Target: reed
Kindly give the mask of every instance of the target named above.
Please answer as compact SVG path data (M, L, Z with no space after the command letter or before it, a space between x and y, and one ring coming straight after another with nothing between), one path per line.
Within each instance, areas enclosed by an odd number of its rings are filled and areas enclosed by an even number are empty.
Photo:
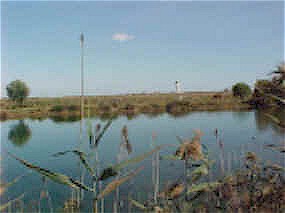
M93 197L92 203L94 212L104 211L104 199L115 192L114 211L120 211L120 187L142 173L144 167L138 167L138 164L148 158L152 157L153 194L148 200L134 199L135 193L128 193L129 209L134 208L134 212L139 209L144 211L151 212L155 211L162 212L214 212L218 211L233 212L237 210L240 212L255 211L262 212L281 212L285 209L284 190L285 184L284 173L285 169L282 165L274 164L265 164L252 152L246 152L246 148L241 152L243 167L237 173L230 173L231 163L235 157L231 155L227 155L227 173L223 174L220 178L209 181L208 178L214 162L208 158L210 150L203 144L203 133L198 130L194 131L192 139L184 139L178 136L176 145L159 145L156 141L156 134L151 135L151 150L135 157L129 158L131 143L129 136L129 129L124 125L121 131L121 139L119 154L123 149L127 154L126 158L118 158L118 162L110 166L103 168L99 167L98 146L105 142L101 142L113 120L109 120L102 129L98 123L95 128L95 134L92 133L94 139L90 145L90 153L86 153L81 150L74 149L55 153L52 157L60 157L67 154L73 154L78 158L80 163L89 176L92 177L92 182L87 184L84 179L76 180L63 174L46 169L26 161L10 153L8 154L29 169L38 173L45 178L57 183L62 184L74 189L92 193ZM174 160L179 161L185 165L185 171L181 172L183 176L176 180L172 181L163 188L159 187L160 181L160 162L165 160L170 161ZM81 204L85 197L81 196L79 200L75 199L69 199L63 205L65 211L74 212L80 212ZM225 157L221 140L221 133L217 129L214 133L217 145L220 149L221 156L220 161L221 169L225 172ZM282 154L283 145L267 144L265 147L273 150L278 154ZM173 149L173 153L169 156L162 156L160 151L167 147ZM1 185L1 189L5 188L17 182L21 178L17 178L7 185ZM48 192L45 187L40 195L40 199L47 197ZM1 209L5 209L16 200L12 200L8 204L1 205ZM125 173L124 168L130 168L137 167ZM20 196L17 200L23 198ZM91 158L95 155L95 159Z

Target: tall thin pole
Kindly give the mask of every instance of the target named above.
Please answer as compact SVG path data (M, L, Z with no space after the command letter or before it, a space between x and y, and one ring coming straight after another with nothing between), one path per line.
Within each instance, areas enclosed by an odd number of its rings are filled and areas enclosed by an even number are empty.
M81 54L80 58L81 68L81 94L80 98L81 106L81 111L80 128L80 140L78 149L80 150L81 149L80 145L82 144L83 140L83 128L84 110L84 65L84 36L82 32L80 35L80 40ZM83 196L83 192L80 188L77 192L77 203L79 206L80 201ZM80 180L83 181L84 176L82 171L81 173L81 167L79 162L79 166Z
M83 33L81 33L80 38L81 54L81 122L80 131L82 134L82 121L84 117L84 37Z

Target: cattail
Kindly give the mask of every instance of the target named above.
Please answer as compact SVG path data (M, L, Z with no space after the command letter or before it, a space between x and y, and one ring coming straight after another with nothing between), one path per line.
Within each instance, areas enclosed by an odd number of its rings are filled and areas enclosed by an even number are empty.
M194 139L200 139L201 137L202 135L203 137L203 132L201 130L197 129L193 131L194 133Z
M101 128L101 125L98 123L96 126L96 134L97 136Z
M214 132L215 137L219 136L218 135L218 129L216 128Z
M200 137L204 134L199 130L195 130L194 133L194 138L193 136L192 140L184 140L183 142L177 150L175 155L179 157L180 159L185 160L189 159L190 157L195 160L199 160L203 158L202 148L201 146Z
M128 130L126 124L122 129L122 136L125 142L128 143Z
M126 124L122 129L122 136L126 138L128 137L128 130Z

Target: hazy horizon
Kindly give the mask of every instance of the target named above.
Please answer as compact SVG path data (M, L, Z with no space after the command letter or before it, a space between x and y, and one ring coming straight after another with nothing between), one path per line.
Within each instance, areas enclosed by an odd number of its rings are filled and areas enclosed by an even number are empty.
M28 2L17 2L1 2L1 97L6 96L6 87L9 82L18 79L25 81L31 89L31 96L38 97L74 96L80 95L80 53L79 36L82 31L85 36L85 88L87 95L107 95L132 93L169 92L174 91L174 80L180 80L182 89L186 91L220 91L226 88L230 88L235 82L246 82L252 86L257 79L268 78L267 74L279 63L284 60L284 1L272 2L159 2Z

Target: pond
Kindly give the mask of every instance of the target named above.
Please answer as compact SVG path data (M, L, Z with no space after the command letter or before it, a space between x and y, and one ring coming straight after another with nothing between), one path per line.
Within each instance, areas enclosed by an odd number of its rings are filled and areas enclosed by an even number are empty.
M204 133L200 141L208 148L209 158L215 161L208 176L209 179L216 179L224 176L242 167L245 153L249 151L255 152L262 160L284 165L284 155L265 148L265 144L279 143L284 141L284 130L280 129L261 113L256 111L244 111L242 112L195 112L179 117L174 117L167 114L152 117L143 114L133 119L122 117L115 118L109 128L103 136L97 147L91 146L87 134L87 120L84 121L82 142L80 142L80 121L73 120L69 122L58 119L34 120L27 119L22 121L13 120L1 122L1 178L3 182L7 182L20 175L27 174L13 185L2 195L1 204L24 193L23 203L17 204L27 212L39 211L43 212L60 211L68 200L82 199L81 208L83 212L92 211L92 193L84 191L79 192L66 186L55 183L42 177L36 172L31 172L25 167L7 154L8 152L35 165L70 176L74 179L83 181L86 185L92 186L91 177L80 162L78 157L71 152L57 157L52 155L62 151L79 149L91 155L89 161L97 170L101 170L124 159L131 158L152 150L156 145L167 144L167 146L159 151L159 156L155 153L136 165L120 170L121 176L143 165L143 170L130 180L102 199L98 204L99 210L108 212L117 211L133 211L128 198L131 197L137 200L144 200L153 198L165 185L182 178L184 174L184 161L172 160L162 157L175 153L176 148L170 145L179 146L178 136L185 139L193 137L193 130L199 129ZM124 125L127 125L130 148L122 147L122 137L121 132ZM94 130L96 124L101 123L102 128L107 121L92 117L91 121ZM109 180L105 183L100 183L97 190L102 190ZM218 132L218 138L214 133L216 128ZM13 206L10 208L20 208Z

